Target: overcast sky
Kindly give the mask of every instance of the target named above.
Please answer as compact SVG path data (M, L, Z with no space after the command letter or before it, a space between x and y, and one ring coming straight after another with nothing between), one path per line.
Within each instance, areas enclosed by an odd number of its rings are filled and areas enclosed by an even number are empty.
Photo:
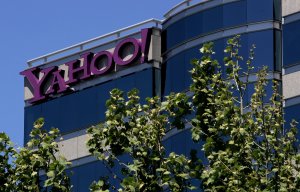
M46 0L10 0L0 2L0 54L1 58L0 80L1 84L0 89L0 132L6 132L17 145L23 145L24 114L23 89L23 77L18 74L27 67L26 62L28 60L66 47L113 31L151 18L163 19L163 14L182 0L179 0L112 0Z

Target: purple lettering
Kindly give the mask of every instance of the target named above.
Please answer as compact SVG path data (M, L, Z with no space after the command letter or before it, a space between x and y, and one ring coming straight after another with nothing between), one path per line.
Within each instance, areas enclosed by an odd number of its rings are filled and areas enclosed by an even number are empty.
M139 42L136 39L132 38L127 38L119 43L116 48L115 48L113 57L116 64L119 65L126 65L130 64L135 61L136 61L138 57L140 54L140 46ZM125 60L124 61L122 57L121 59L120 52L125 45L129 45L127 44L132 44L134 47L134 51L130 59Z
M82 54L80 59L78 59L64 63L67 67L66 71L57 69L59 67L51 67L43 69L36 68L32 68L24 71L20 73L20 74L25 76L30 84L33 90L33 98L28 101L32 103L45 99L47 95L66 92L65 91L69 88L69 84L73 84L81 80L86 79L92 76L104 75L113 69L115 65L124 66L139 62L142 63L148 62L149 47L151 40L152 29L141 29L141 39L129 38L125 39L117 44L113 52L106 51L102 51L94 55L93 53L89 52ZM127 48L133 49L130 53L130 55L125 56ZM69 80L65 81L64 76L65 73L67 73L68 79Z
M99 75L104 74L112 69L113 65L113 57L111 53L107 51L104 51L97 53L94 57L92 61L90 66L90 70L93 75ZM106 66L103 67L99 69L99 67L97 65L99 61L105 57L107 58L107 62Z
M68 74L69 80L65 83L70 84L77 82L80 79L85 79L90 77L90 64L93 54L89 52L87 53L86 53L81 56L83 59L83 64L84 65L80 66L80 60L74 60L67 63L66 64L68 67Z
M152 35L151 31L152 33L151 29L147 28L148 29L142 29L141 32L141 51L143 54L143 56L141 58L141 63L144 63L148 61L148 56L151 38L151 33Z
M33 99L29 100L30 104L31 103L44 99L45 97L42 92L42 88L44 84L47 81L45 81L48 77L51 71L55 70L55 67L49 67L51 68L47 68L40 71L40 69L38 68L32 68L24 71L20 73L20 74L25 76L28 80L33 89L34 93L33 94ZM34 72L35 73L38 73L36 74L42 73L43 75L41 79L39 81L39 78L35 76Z
M59 70L52 72L52 74L53 76L51 84L49 89L46 93L46 94L61 93L67 90L68 87L65 82L63 76L64 76L63 73L65 71Z

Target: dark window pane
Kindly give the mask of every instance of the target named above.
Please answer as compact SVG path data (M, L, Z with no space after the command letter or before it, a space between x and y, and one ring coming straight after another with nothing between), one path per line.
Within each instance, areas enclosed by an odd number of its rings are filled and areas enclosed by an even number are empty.
M224 28L229 27L241 25L246 23L247 21L247 10L246 1L244 0L244 1L229 3L224 5L223 8L223 26Z
M193 38L202 34L203 32L203 16L202 12L200 12L192 15L186 18L186 38L188 39Z
M223 11L222 6L220 6L210 9L207 10L203 12L203 32L205 33L209 32L222 28L223 22Z
M186 29L185 25L186 25L185 19L183 19L176 22L168 27L167 30L164 31L166 39L166 49L169 49L179 43L184 41L186 38L185 29Z
M292 65L299 64L300 60L300 51L299 47L300 43L300 35L299 37L300 31L300 21L295 21L297 22L290 23L283 26L283 65L284 67Z
M142 93L142 99L147 96L152 96L153 85L152 74L152 68L144 71L136 73L114 80L67 95L61 97L38 105L27 107L25 109L25 139L28 138L28 135L32 127L33 122L40 117L45 117L45 129L48 130L53 127L59 128L62 134L68 133L89 127L104 120L106 108L105 102L109 97L109 92L116 87L126 92L127 92L134 88L141 89Z
M179 92L184 90L185 88L186 69L185 64L184 53L180 54L175 56L176 57L171 58L169 62L168 63L169 67L171 67L171 73L169 74L171 77L171 91L174 92Z
M273 20L273 0L248 0L247 3L247 15L248 21L249 23L253 22L257 22L267 20Z
M197 59L201 59L202 55L201 57L200 48L203 46L201 45L194 47L185 51L185 65L186 70L185 77L185 84L184 86L187 90L192 82L190 70L191 71L193 67L192 62L192 60Z
M298 104L296 105L290 106L285 108L284 111L285 115L284 113L284 118L286 122L285 123L285 129L289 129L290 128L290 124L292 121L293 120L297 120L295 121L300 122L300 104ZM300 139L300 133L298 128L297 138Z
M35 105L37 106L25 107L24 112L24 144L28 142L29 141L29 137L30 131L31 131L33 127L33 123L40 117L41 113L41 105Z
M135 84L135 89L136 87L139 91L141 100L144 100L145 98L154 96L153 93L153 69L149 69L142 71L135 74L134 78Z
M273 30L268 30L264 31L249 33L248 36L248 50L250 49L253 44L255 44L256 48L255 49L255 53L254 57L253 66L257 69L256 71L262 68L262 66L267 66L269 71L270 70L274 71L274 37Z

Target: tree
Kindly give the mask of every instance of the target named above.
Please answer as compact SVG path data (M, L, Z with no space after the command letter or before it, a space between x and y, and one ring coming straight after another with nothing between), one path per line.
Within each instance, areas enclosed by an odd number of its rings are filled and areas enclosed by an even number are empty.
M14 188L12 176L14 174L15 170L15 168L13 164L11 163L10 162L15 154L16 154L16 150L14 148L13 144L10 140L8 136L4 133L0 133L0 191L6 192L13 191Z
M192 119L193 128L192 129L193 138L195 141L204 140L203 149L209 162L203 172L201 177L205 191L295 191L299 189L299 158L296 135L296 123L292 122L289 128L284 127L282 100L278 87L278 83L275 79L273 82L273 93L268 102L266 93L267 79L266 81L267 72L266 68L261 69L257 74L257 80L254 92L246 107L245 95L249 82L248 78L253 69L252 64L254 53L252 48L250 51L249 58L246 62L247 66L246 70L242 71L239 63L243 62L243 58L239 55L239 37L228 40L228 45L224 51L229 55L223 59L227 70L227 79L222 79L219 63L211 58L213 53L211 44L206 44L201 50L203 56L201 60L196 60L193 62L194 68L192 72L193 83L190 90L194 92L193 102L196 112L196 117Z
M122 187L117 191L162 191L168 188L173 191L185 191L193 188L189 180L193 174L197 174L197 171L190 168L196 164L195 158L190 160L184 156L173 153L167 154L162 142L168 128L175 127L179 129L183 129L186 122L182 121L181 114L186 114L190 112L190 107L187 102L188 99L184 93L170 94L162 104L158 97L148 98L146 104L140 104L137 90L130 91L128 94L128 100L125 100L122 91L115 89L111 91L111 97L107 102L106 122L95 127L90 128L88 132L91 134L91 139L87 142L91 152L110 170L116 163L122 167L122 174L124 178L114 172L112 176L120 181ZM110 185L106 184L103 179L90 188L94 191L109 191ZM122 161L119 157L125 155L129 157ZM110 189L116 190L116 185Z
M295 191L299 188L300 180L299 170L300 156L298 152L296 133L296 122L292 122L289 128L284 126L282 99L276 79L272 82L273 94L268 98L265 90L268 83L266 79L267 73L267 68L263 68L257 72L257 78L251 99L246 100L245 96L249 88L249 76L255 72L252 63L254 56L254 46L250 51L248 60L243 61L243 57L239 55L240 42L238 36L228 40L225 52L227 56L223 59L227 71L222 70L218 61L213 59L213 43L207 43L200 50L202 57L192 61L193 67L191 74L193 82L189 88L193 95L190 99L183 93L173 93L161 101L158 97L147 99L147 104L141 105L136 90L128 92L128 99L124 98L122 91L114 89L111 93L111 97L107 103L106 122L88 130L91 138L88 142L90 152L103 162L109 170L117 163L122 166L122 177L112 171L112 176L122 182L119 191L185 191L189 189L197 189L190 182L192 178L201 181L201 186L204 191ZM192 139L196 142L204 141L204 145L199 149L205 152L208 164L203 163L193 154L190 158L172 153L167 156L162 140L168 129L184 129L187 123L192 125ZM111 187L106 179L92 185L91 190L102 191L117 190L116 186ZM120 161L119 156L129 155L128 162ZM240 68L240 62L246 62L247 69ZM195 114L192 118L186 115Z
M267 68L264 67L257 72L251 65L254 58L254 47L250 50L249 57L245 62L239 54L240 43L238 36L228 40L225 51L227 55L224 59L225 69L213 57L213 43L204 44L200 50L202 58L192 60L193 68L190 73L193 81L190 87L191 97L183 93L172 93L162 100L158 97L148 98L144 101L140 101L137 90L133 90L128 93L126 99L122 91L115 89L110 92L111 96L107 103L106 121L89 129L90 138L87 143L91 153L101 161L111 174L92 184L89 190L98 192L117 191L137 191L145 192L174 191L178 192L203 189L205 191L299 191L300 185L300 158L298 142L296 136L297 130L295 121L291 122L289 127L285 124L282 103L283 99L280 93L279 84L275 79L271 82L273 93L268 95L265 88L271 84L267 79ZM71 191L70 181L66 173L69 163L62 157L58 157L58 146L56 141L59 137L59 129L52 129L48 132L43 130L44 120L41 118L36 121L30 135L31 138L24 149L16 150L6 134L0 133L0 191L8 192L15 191ZM193 141L197 143L204 143L197 151L204 151L205 155L204 159L198 159L196 150L191 152L189 157L167 151L163 144L164 138L168 131L173 129L182 130L190 126ZM254 90L250 90L250 77L253 73L257 75ZM246 69L241 68L242 61L246 63ZM121 185L114 185L113 179ZM251 92L251 98L245 97ZM116 167L121 169L116 172Z
M66 169L70 163L66 161L66 159L57 155L58 150L58 146L56 141L59 137L59 130L54 128L47 132L42 128L44 124L43 118L40 118L34 123L34 127L30 134L31 139L26 145L26 147L22 148L18 151L14 149L12 144L9 139L4 133L0 134L0 158L1 162L0 167L1 171L0 176L1 185L0 188L2 192L23 191L35 192L38 191L66 192L71 191L71 188L69 177L65 174Z

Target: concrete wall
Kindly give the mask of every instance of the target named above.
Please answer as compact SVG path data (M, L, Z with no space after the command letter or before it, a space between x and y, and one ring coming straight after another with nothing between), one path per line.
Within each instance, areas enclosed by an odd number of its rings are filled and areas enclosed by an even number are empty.
M300 0L282 0L282 15L283 17L300 11Z

